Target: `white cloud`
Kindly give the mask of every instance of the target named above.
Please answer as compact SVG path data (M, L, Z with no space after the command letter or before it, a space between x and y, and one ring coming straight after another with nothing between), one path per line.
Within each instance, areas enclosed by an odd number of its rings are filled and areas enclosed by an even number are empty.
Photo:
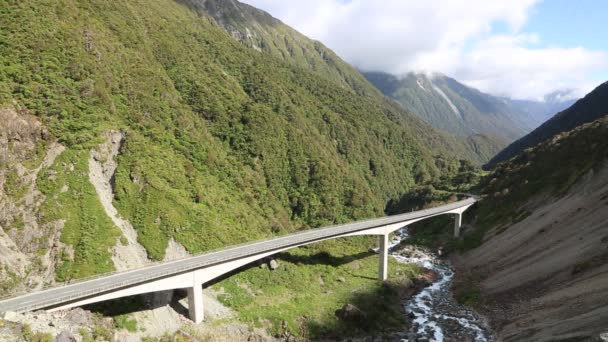
M522 32L523 25L527 22L537 0L510 0L498 1L476 0L461 1L443 0L426 1L414 0L386 0L382 1L366 0L243 0L251 5L264 9L308 36L321 41L350 63L364 70L374 70L400 74L410 71L436 71L452 76L461 81L488 92L522 98L538 98L557 89L568 88L579 89L577 95L583 95L596 80L592 80L593 72L607 67L608 57L605 52L591 51L581 48L541 47L542 37L529 33ZM491 30L494 24L501 24L504 28L500 35Z

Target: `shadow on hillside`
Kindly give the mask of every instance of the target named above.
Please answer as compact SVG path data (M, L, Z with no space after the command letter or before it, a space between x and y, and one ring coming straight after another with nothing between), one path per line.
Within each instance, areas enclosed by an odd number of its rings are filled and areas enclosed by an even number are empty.
M88 310L95 313L99 313L107 317L111 317L126 314L148 310L152 310L169 305L174 310L180 315L188 316L188 309L179 301L187 297L187 290L179 289L174 290L163 291L152 293L130 296L83 306L83 309Z
M373 251L369 250L369 251L362 252L355 254L338 257L324 251L311 255L295 255L288 253L282 253L278 254L273 258L295 264L312 265L324 264L336 267L377 254Z
M343 311L344 307L336 308L336 320L319 321L305 320L300 328L305 330L305 336L311 339L328 340L342 340L354 337L370 336L375 339L382 338L382 340L393 340L394 336L388 336L390 332L407 332L408 319L402 304L403 300L399 294L408 292L408 285L403 282L392 281L380 283L371 289L355 291L349 298L345 298L343 303L352 305L357 308Z
M256 267L260 267L260 265L266 263L271 259L303 265L316 265L323 264L335 267L376 254L374 251L367 251L355 254L339 257L333 256L326 252L319 252L315 254L306 256L300 255L295 255L285 252L276 254L250 263L223 275L208 282L203 286L206 288L222 281L236 274ZM367 279L371 279L373 278L363 277Z

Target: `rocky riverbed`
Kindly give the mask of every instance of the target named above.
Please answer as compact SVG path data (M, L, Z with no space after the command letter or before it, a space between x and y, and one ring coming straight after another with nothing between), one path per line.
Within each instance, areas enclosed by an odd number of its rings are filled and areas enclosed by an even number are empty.
M448 261L442 259L428 249L401 244L395 242L391 249L391 256L400 262L417 264L432 271L436 276L431 285L424 289L404 304L407 313L412 323L410 330L406 338L402 338L402 342L445 341L459 341L490 342L494 341L487 324L483 318L472 310L456 302L451 293L450 288L454 275L453 271ZM400 241L406 241L408 236L407 230L403 230L399 232Z

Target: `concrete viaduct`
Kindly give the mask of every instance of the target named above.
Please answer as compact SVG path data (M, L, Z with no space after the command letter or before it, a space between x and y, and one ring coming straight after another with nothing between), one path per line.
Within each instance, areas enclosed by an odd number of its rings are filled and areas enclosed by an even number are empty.
M475 196L463 200L429 209L403 214L314 229L260 241L247 243L182 259L134 270L100 276L92 279L70 284L62 284L55 287L7 299L0 302L0 312L12 311L23 312L44 309L51 311L65 309L118 298L154 292L178 289L188 289L188 309L191 320L199 324L203 319L203 297L202 292L203 284L245 265L268 256L293 248L325 240L360 235L379 235L379 280L387 279L389 234L412 223L432 217L445 214L455 214L454 237L459 236L462 219L462 213L478 200Z

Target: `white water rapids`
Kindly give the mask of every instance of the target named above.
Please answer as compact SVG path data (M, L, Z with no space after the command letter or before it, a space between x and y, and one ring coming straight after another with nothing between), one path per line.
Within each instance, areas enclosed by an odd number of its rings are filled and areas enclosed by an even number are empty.
M391 256L401 263L414 263L438 273L438 280L405 303L405 310L411 319L413 330L410 334L410 341L428 341L437 342L462 340L480 342L491 342L492 338L481 318L472 310L456 302L451 293L450 288L454 273L449 264L439 260L432 253L420 253L415 257L405 257L391 250L409 237L407 227L397 232L398 238L393 240L389 248ZM408 339L402 339L401 342L408 342Z

